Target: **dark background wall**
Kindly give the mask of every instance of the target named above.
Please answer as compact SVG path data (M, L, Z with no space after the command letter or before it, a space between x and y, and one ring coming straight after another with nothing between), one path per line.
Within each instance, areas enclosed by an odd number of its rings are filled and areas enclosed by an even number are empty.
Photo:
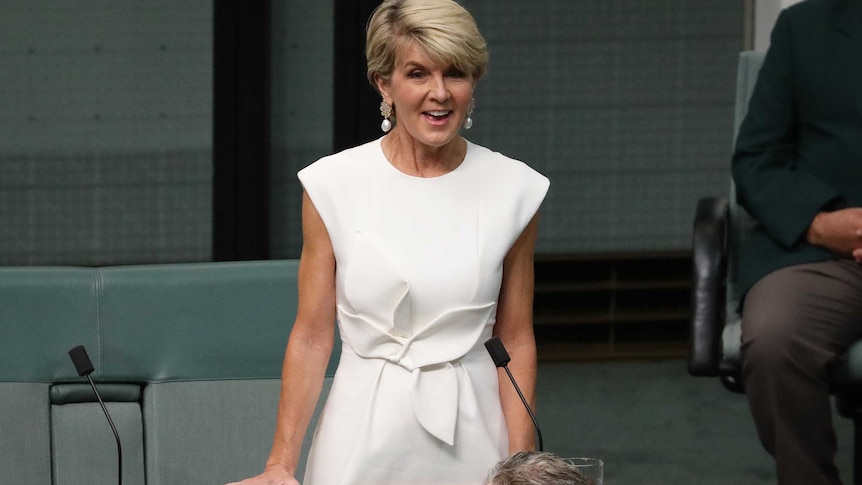
M363 28L375 1L340 2L195 0L187 2L8 0L0 17L0 132L0 264L112 264L296 257L299 249L299 188L294 172L319 157L380 135L376 94L364 79ZM734 70L737 51L743 50L744 1L627 0L537 1L464 0L487 38L491 52L490 74L479 84L472 140L527 162L552 178L552 189L544 207L538 253L548 255L686 250L692 210L697 197L725 192L731 138Z

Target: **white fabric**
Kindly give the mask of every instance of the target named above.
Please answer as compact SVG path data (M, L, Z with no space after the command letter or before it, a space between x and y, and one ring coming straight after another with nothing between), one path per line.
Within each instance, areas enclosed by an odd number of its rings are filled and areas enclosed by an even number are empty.
M379 140L319 160L299 172L299 178L326 225L336 257L337 316L342 343L341 360L313 442L303 485L481 485L490 468L508 452L507 433L499 399L497 371L483 345L492 333L501 281L503 258L541 204L550 182L522 163L469 142L464 162L449 174L432 178L411 177L397 170L385 159Z

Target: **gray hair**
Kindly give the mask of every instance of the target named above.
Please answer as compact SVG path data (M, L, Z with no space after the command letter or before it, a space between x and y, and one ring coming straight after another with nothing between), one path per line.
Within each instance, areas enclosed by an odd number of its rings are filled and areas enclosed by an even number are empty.
M514 454L498 463L491 471L488 485L591 485L591 481L583 475L573 463L557 455L547 452L523 451Z

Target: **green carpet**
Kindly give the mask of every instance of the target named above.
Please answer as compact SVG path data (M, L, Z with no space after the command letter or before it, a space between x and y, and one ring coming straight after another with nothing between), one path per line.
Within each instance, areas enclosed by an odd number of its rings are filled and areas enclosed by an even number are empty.
M694 377L687 374L685 360L664 360L659 361L595 362L540 362L537 386L538 420L542 428L545 450L564 456L595 456L605 460L605 485L657 485L676 484L709 485L728 484L763 485L776 483L772 459L760 446L744 396L726 391L717 379ZM845 483L852 482L852 421L835 416L839 447L838 465Z

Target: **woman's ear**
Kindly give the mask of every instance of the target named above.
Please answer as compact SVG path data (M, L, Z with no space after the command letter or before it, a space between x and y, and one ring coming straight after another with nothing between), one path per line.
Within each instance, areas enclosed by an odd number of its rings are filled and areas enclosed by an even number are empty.
M374 74L374 80L378 90L384 100L389 104L391 104L388 91L389 89L389 81L379 74Z

